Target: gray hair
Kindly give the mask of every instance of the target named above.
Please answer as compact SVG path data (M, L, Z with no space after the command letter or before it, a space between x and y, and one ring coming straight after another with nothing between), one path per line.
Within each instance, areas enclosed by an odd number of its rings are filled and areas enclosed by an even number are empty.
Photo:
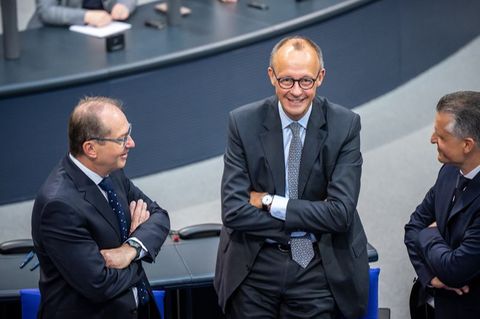
M451 114L453 117L453 123L446 128L454 135L459 138L465 138L469 137L473 139L478 146L480 141L480 92L470 91L460 91L448 94L442 97L439 101L436 108L437 112L442 112Z

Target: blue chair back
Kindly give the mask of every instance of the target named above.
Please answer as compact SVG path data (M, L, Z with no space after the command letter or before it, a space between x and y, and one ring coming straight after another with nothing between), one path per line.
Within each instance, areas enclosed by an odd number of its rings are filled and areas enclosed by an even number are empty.
M370 268L369 283L369 294L368 307L367 314L361 319L378 319L378 282L380 270L380 268Z
M161 319L165 319L164 314L164 305L165 291L161 290L152 290L153 293L157 307L161 315Z
M41 298L39 289L21 289L20 292L22 319L36 319L37 317L38 310L40 303L40 298Z

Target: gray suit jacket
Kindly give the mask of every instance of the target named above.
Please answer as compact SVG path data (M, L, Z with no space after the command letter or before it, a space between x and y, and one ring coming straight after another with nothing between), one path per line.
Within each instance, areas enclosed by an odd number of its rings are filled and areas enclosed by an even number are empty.
M51 25L84 25L84 17L86 10L82 8L83 0L36 0L36 10L28 24L28 28L37 28L43 26L44 24ZM131 14L134 11L138 0L102 0L104 9L110 13L115 4L121 3L127 6Z
M214 283L221 307L225 310L229 298L247 275L266 237L281 242L288 242L291 232L299 229L308 231L316 235L328 282L340 311L348 318L355 318L363 314L367 308L369 279L367 248L367 240L356 207L359 192L362 160L360 149L360 119L358 115L323 98L315 98L307 128L300 167L298 199L288 201L286 221L278 220L249 204L249 194L251 190L280 195L285 195L285 169L281 123L277 107L278 99L274 96L239 108L230 113L227 149L224 158L224 170L222 182L222 218L224 226L221 232Z

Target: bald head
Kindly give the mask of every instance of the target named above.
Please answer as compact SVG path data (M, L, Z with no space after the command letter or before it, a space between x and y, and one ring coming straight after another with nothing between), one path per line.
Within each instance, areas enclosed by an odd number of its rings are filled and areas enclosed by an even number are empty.
M295 35L297 36L286 37L276 44L272 50L270 57L270 67L275 68L277 62L277 58L279 54L286 53L293 51L314 51L320 70L324 68L323 56L320 47L313 41L306 37Z

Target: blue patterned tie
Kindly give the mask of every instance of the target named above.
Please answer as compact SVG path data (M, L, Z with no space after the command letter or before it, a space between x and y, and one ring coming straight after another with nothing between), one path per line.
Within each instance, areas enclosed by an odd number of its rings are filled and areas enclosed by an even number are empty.
M122 206L120 200L119 200L115 191L113 185L111 178L107 176L98 184L107 194L108 202L113 211L116 215L119 223L122 240L124 243L128 237L128 228L125 211ZM146 288L146 284L143 279L136 284L139 302L142 305L148 302L149 296Z
M292 122L289 126L292 132L292 139L291 139L288 157L288 179L289 199L298 199L298 185L299 171L302 149L302 142L300 136L300 125L296 122ZM301 237L291 237L290 243L291 247L292 259L299 264L302 268L306 268L314 256L313 246L308 234Z

